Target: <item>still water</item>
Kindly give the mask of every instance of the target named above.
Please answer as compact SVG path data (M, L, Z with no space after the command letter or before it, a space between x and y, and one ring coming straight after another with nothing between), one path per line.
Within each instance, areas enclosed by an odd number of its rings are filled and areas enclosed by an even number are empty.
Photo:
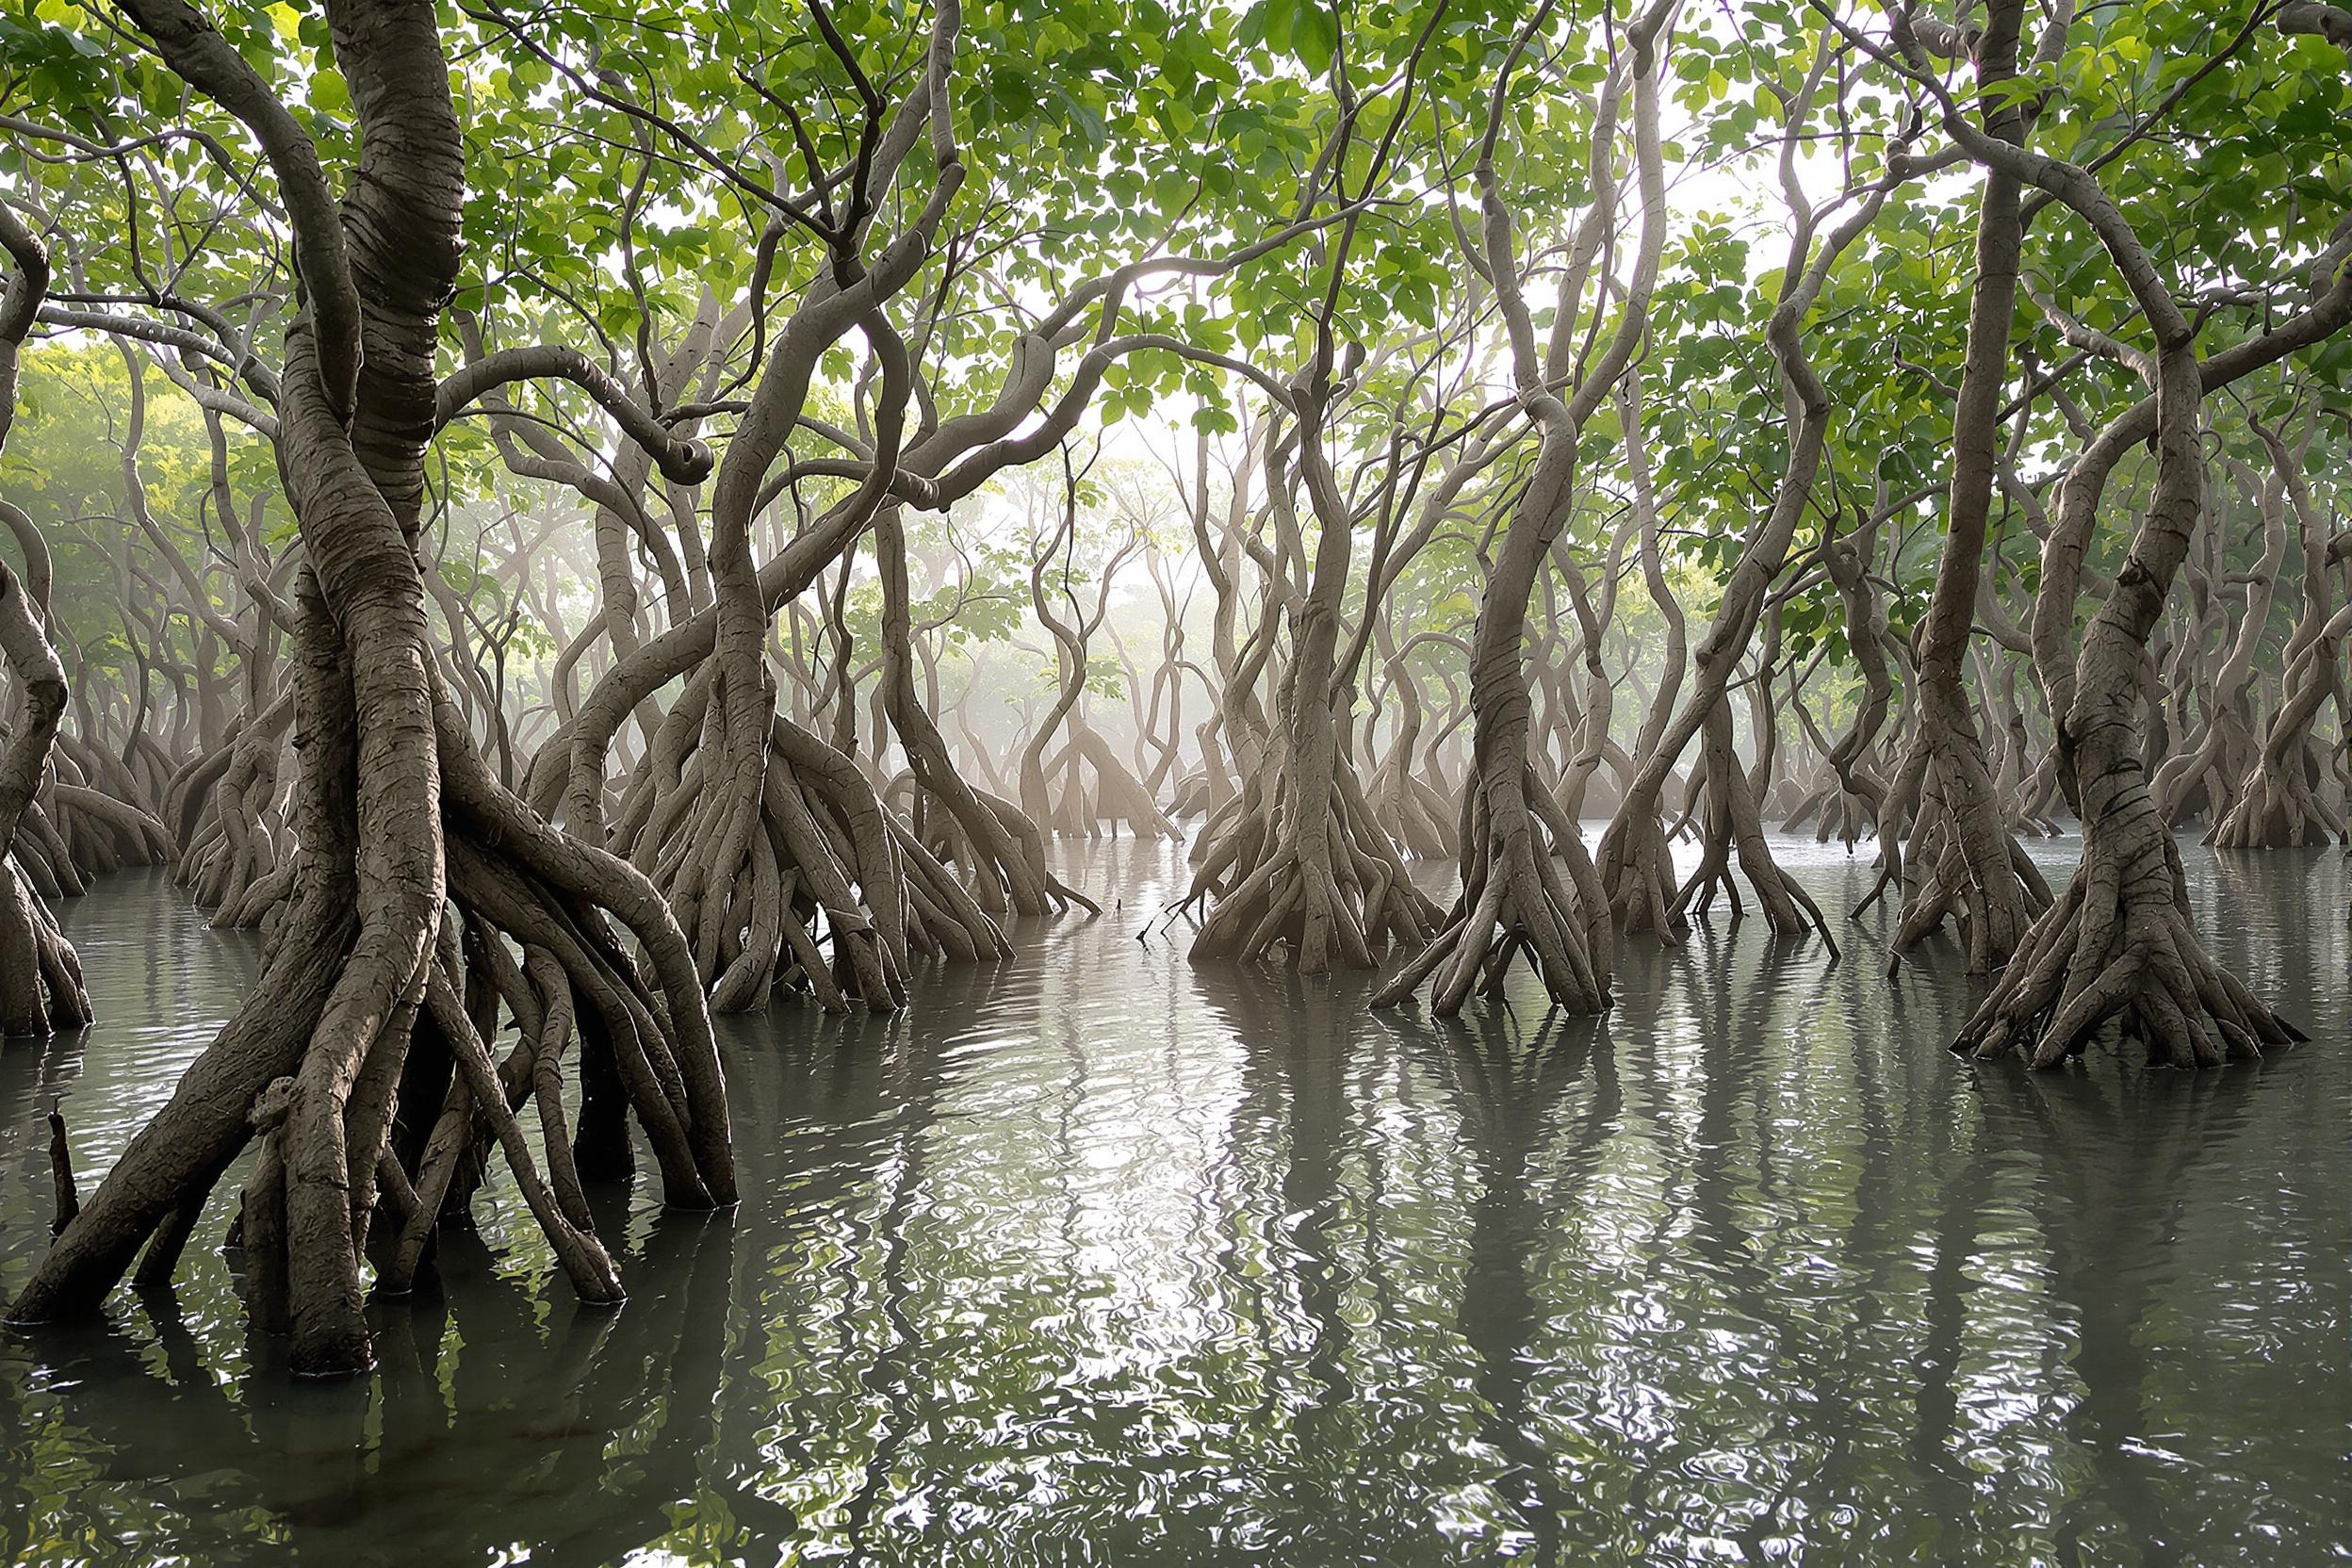
M0 1557L14 1562L637 1563L1855 1563L2316 1564L2352 1559L2352 1171L2345 862L2334 856L2189 857L2201 915L2219 950L2314 1037L2293 1054L2202 1076L2143 1072L2108 1051L2060 1075L1958 1065L1941 1048L1971 987L1939 967L1886 981L1879 917L1846 926L1847 956L1718 925L1675 955L1633 943L1606 1021L1550 1018L1523 984L1511 1011L1448 1024L1364 1009L1368 982L1193 966L1135 930L1182 880L1178 853L1126 841L1065 851L1066 874L1120 912L1024 928L1014 963L929 974L905 1018L836 1020L792 1006L723 1026L745 1201L730 1217L664 1215L645 1191L607 1193L600 1223L634 1294L617 1313L578 1307L508 1187L486 1195L480 1236L444 1235L440 1291L377 1309L380 1375L345 1387L291 1387L270 1343L248 1334L224 1257L195 1247L173 1297L118 1296L105 1324L0 1339ZM0 1051L0 1291L14 1292L47 1235L44 1104L61 1095L87 1184L105 1168L255 972L253 943L207 931L160 877L115 877L65 912L103 1021L81 1041ZM1777 845L1833 912L1868 887L1862 860L1787 840Z

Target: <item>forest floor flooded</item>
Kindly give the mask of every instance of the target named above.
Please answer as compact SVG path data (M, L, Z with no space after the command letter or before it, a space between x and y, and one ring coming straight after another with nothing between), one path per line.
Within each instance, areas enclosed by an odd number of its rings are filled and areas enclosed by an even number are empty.
M0 1560L21 1563L2322 1563L2352 1556L2352 1184L2346 862L2336 854L2187 855L2201 923L2219 954L2313 1037L2295 1053L2203 1075L2146 1071L2110 1044L2062 1073L1963 1065L1943 1049L1974 989L1947 953L1886 980L1883 915L1838 927L1847 955L1718 923L1677 953L1625 943L1615 1009L1601 1021L1551 1018L1523 976L1511 1006L1452 1023L1364 1008L1370 980L1188 964L1180 941L1135 935L1182 883L1182 850L1122 841L1062 849L1065 875L1118 912L1021 927L1010 964L924 972L905 1017L832 1019L796 1004L722 1023L744 1202L729 1217L663 1214L646 1180L599 1211L632 1298L617 1312L578 1306L502 1178L480 1203L480 1236L444 1233L437 1287L372 1308L381 1372L343 1387L296 1386L240 1315L228 1258L195 1246L172 1297L117 1296L103 1325L0 1336ZM252 980L258 944L211 932L160 875L119 875L63 910L102 1021L81 1040L0 1049L0 1293L18 1288L47 1236L46 1102L61 1094L87 1191ZM1774 841L1833 914L1869 887L1868 854ZM227 1181L201 1234L218 1240L237 1184ZM2063 876L2076 843L2038 849Z

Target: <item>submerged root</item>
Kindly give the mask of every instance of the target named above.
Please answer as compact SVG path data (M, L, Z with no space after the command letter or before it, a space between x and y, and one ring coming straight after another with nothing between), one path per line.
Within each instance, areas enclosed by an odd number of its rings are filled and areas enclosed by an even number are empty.
M28 882L25 866L37 861L70 874L73 861L34 802L64 715L68 694L63 671L17 574L0 564L0 656L23 691L24 703L0 760L0 1030L8 1035L40 1035L84 1026L91 1020L89 1000L82 987L78 958L42 901L42 890Z
M499 1148L530 1209L583 1300L617 1301L621 1286L588 1221L578 1182L630 1172L633 1119L654 1152L669 1204L704 1208L732 1204L736 1194L725 1084L692 955L655 888L624 862L553 830L498 785L472 748L446 692L431 694L448 890L414 969L370 939L359 916L358 736L351 676L324 610L313 596L303 618L302 862L294 907L273 935L259 985L57 1238L9 1311L15 1321L49 1322L91 1311L137 1260L141 1283L167 1284L216 1184L257 1133L262 1138L238 1230L255 1321L291 1333L294 1370L311 1376L351 1375L373 1361L363 1308L363 1258L392 1289L407 1284L433 1226L464 1207L488 1144ZM338 1007L355 974L389 977L389 1007L370 1021ZM534 1097L551 1176L544 1179L514 1116L524 1092ZM560 1061L577 1030L578 1129L564 1126ZM504 1065L489 1060L502 1004L515 1018L521 1041Z
M1301 973L1321 973L1333 967L1375 968L1375 949L1393 940L1425 942L1438 923L1438 906L1412 882L1400 857L1343 765L1319 784L1294 785L1285 775L1254 777L1214 816L1201 834L1205 848L1181 908L1210 907L1190 950L1194 958L1256 960L1285 944Z
M1008 955L1011 946L992 918L897 814L887 808L853 760L769 707L767 732L742 746L722 731L726 715L698 680L670 712L621 805L612 841L667 895L715 1011L756 1010L777 989L807 994L831 1011L857 1002L877 1012L903 1007L914 955L990 960ZM748 748L757 786L748 792L716 787L710 772Z
M2211 831L2208 841L2217 848L2245 849L2317 846L2347 839L2346 822L2320 795L2311 781L2310 760L2299 754L2281 760L2266 755L2250 770L2235 802Z
M1674 898L1660 933L1687 931L1690 915L1704 917L1718 888L1728 896L1735 925L1744 914L1731 873L1734 858L1755 892L1762 917L1776 934L1798 935L1809 929L1819 934L1835 959L1839 952L1817 902L1778 868L1766 841L1759 804L1733 749L1729 711L1719 703L1706 720L1699 776L1693 779L1702 823L1702 859Z
M1463 889L1435 937L1375 995L1373 1006L1396 1005L1429 983L1432 1012L1441 1017L1457 1014L1475 986L1499 995L1513 957L1525 956L1555 1004L1576 1013L1598 1013L1609 1004L1610 938L1599 878L1576 829L1523 760L1508 770L1494 764L1469 800L1462 837L1465 847Z
M2093 1034L2110 1018L2146 1044L2150 1062L2182 1068L2214 1067L2226 1059L2258 1057L2265 1046L2285 1045L2303 1037L2206 954L2193 927L2178 848L2143 792L2136 809L2086 841L2083 862L2063 894L2033 923L2011 964L1953 1041L1953 1050L1984 1060L2022 1050L2035 1068L2051 1068L2084 1051Z
M10 1037L41 1036L86 1027L93 1019L76 952L63 935L46 903L27 882L12 856L0 862L0 1035Z

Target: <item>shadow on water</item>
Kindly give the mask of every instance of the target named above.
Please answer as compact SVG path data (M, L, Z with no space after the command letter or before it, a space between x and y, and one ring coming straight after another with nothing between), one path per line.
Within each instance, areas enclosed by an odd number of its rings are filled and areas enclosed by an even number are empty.
M174 1292L120 1298L90 1327L0 1340L0 1560L74 1561L924 1563L2319 1562L2344 1549L2344 1442L2352 1422L2352 1180L2344 861L2187 855L2215 945L2315 1037L2310 1050L2203 1077L2141 1073L2108 1052L2057 1075L1956 1064L1941 1048L1976 988L1935 963L1886 982L1871 920L1844 925L1848 957L1717 923L1676 950L1625 943L1615 1009L1599 1021L1557 1016L1524 983L1461 1021L1365 1010L1369 980L1204 965L1134 933L1183 883L1175 851L1121 841L1062 850L1067 873L1113 908L1102 919L1024 925L1011 964L926 974L908 1016L833 1019L790 1007L723 1025L746 1201L732 1217L669 1216L641 1188L596 1197L632 1295L617 1312L579 1308L502 1181L444 1242L430 1289L373 1307L382 1367L365 1384L299 1388L238 1313L229 1258L198 1247ZM102 1170L252 979L253 944L208 931L158 877L120 877L69 909L103 1021L86 1038L0 1049L0 1290L20 1282L47 1233L44 1106L62 1097L87 1183ZM1869 871L1832 847L1775 845L1833 912L1860 896Z

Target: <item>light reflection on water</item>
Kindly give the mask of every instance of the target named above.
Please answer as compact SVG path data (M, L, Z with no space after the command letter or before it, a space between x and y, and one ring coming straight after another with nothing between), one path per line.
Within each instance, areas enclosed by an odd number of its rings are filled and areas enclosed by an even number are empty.
M1553 1018L1523 982L1510 1010L1448 1024L1364 1009L1368 982L1204 967L1135 933L1182 878L1172 851L1123 841L1064 852L1071 880L1123 902L1115 916L1025 928L1015 963L927 974L906 1018L831 1020L797 1007L724 1024L745 1201L732 1218L662 1215L643 1191L600 1197L633 1297L617 1314L578 1307L505 1186L484 1202L482 1234L445 1236L441 1291L377 1310L381 1376L342 1389L289 1386L274 1347L248 1336L223 1258L195 1248L175 1298L118 1300L104 1325L0 1340L0 1556L10 1561L1004 1562L2319 1562L2346 1555L2352 1226L2344 862L2281 853L2224 865L2186 851L2217 948L2305 1025L2315 1044L2267 1064L2197 1076L2127 1070L2110 1054L2058 1076L1956 1065L1941 1049L1970 987L1936 966L1886 982L1875 914L1834 967L1817 944L1702 930L1679 956L1632 943L1606 1021ZM208 932L159 877L117 877L65 911L103 1018L85 1042L0 1052L0 1288L14 1291L46 1237L45 1102L61 1091L86 1183L106 1166L253 974L252 942ZM1787 840L1776 845L1832 909L1868 886L1863 861Z

